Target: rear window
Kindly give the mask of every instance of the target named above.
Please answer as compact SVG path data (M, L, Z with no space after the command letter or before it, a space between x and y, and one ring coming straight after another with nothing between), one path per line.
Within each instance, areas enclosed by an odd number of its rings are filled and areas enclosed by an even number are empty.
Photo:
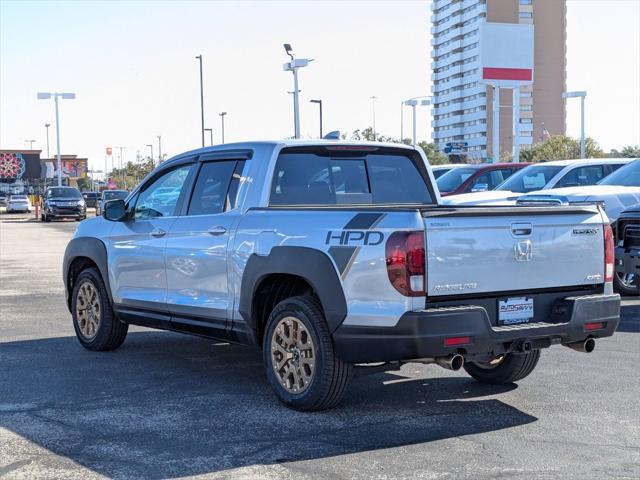
M277 161L272 184L270 205L334 205L357 204L361 205L392 204L433 204L432 199L425 182L417 168L409 157L401 155L370 153L357 156L335 156L305 152L281 153Z
M451 192L457 189L467 180L473 175L475 174L480 167L460 167L449 171L437 179L437 183L438 187L441 192Z
M11 198L11 200L27 200L27 197L24 195L12 195Z
M548 182L564 168L562 166L544 165L531 165L515 173L504 182L496 188L496 190L505 191L509 191L519 193L526 193L543 189Z
M610 175L600 182L600 185L629 186L640 187L640 159L638 159L629 164L626 165Z
M121 199L125 200L128 195L128 191L104 191L102 197L103 200L107 201L108 200Z

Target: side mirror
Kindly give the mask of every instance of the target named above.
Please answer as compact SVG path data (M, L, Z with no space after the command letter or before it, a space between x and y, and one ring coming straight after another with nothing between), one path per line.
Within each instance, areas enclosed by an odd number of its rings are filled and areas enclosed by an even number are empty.
M126 216L126 205L124 199L114 199L104 203L103 212L103 216L106 220L113 221L123 221Z

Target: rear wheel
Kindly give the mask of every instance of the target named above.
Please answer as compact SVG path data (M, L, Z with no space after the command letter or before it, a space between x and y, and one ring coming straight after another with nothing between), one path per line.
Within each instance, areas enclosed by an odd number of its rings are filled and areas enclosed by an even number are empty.
M283 300L277 305L269 316L263 342L263 353L266 372L269 382L280 400L290 408L303 411L312 411L332 408L342 400L351 374L351 365L342 361L334 352L331 336L318 300L310 296L299 296Z
M535 369L540 357L540 350L533 350L525 354L505 354L489 362L469 362L464 364L464 368L470 376L479 382L493 384L503 384L512 383L522 379L529 375Z
M128 330L128 325L119 321L115 316L103 281L97 269L93 268L87 268L80 273L75 281L72 296L72 309L73 323L77 338L82 345L89 350L98 351L112 350L118 348L125 340Z
M614 279L614 285L618 292L624 295L640 295L640 280L639 276L635 274L631 274L621 273L616 272Z

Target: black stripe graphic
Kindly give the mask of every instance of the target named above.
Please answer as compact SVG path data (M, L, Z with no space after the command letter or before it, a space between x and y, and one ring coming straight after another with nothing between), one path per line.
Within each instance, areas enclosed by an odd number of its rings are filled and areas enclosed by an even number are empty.
M357 248L358 247L337 246L333 246L329 248L328 252L333 259L341 275L342 275L349 264L351 259Z
M344 230L366 230L371 228L384 214L382 213L372 213L368 212L366 213L358 213L344 226Z

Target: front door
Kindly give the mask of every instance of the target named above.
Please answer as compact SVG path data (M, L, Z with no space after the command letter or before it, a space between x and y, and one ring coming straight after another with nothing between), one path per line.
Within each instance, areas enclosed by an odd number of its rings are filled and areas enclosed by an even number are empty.
M170 229L166 246L166 266L168 289L167 303L173 321L181 324L181 328L197 332L204 328L210 334L213 330L224 334L232 305L232 297L229 293L227 271L227 249L231 233L238 216L236 198L244 161L228 160L202 162L189 203L184 215L177 218Z
M162 172L143 186L137 197L132 199L129 208L132 212L128 221L116 222L110 234L109 263L110 281L115 302L118 306L162 312L166 312L167 285L164 255L168 232L176 219L175 214L180 203L184 184L194 164L187 164Z

